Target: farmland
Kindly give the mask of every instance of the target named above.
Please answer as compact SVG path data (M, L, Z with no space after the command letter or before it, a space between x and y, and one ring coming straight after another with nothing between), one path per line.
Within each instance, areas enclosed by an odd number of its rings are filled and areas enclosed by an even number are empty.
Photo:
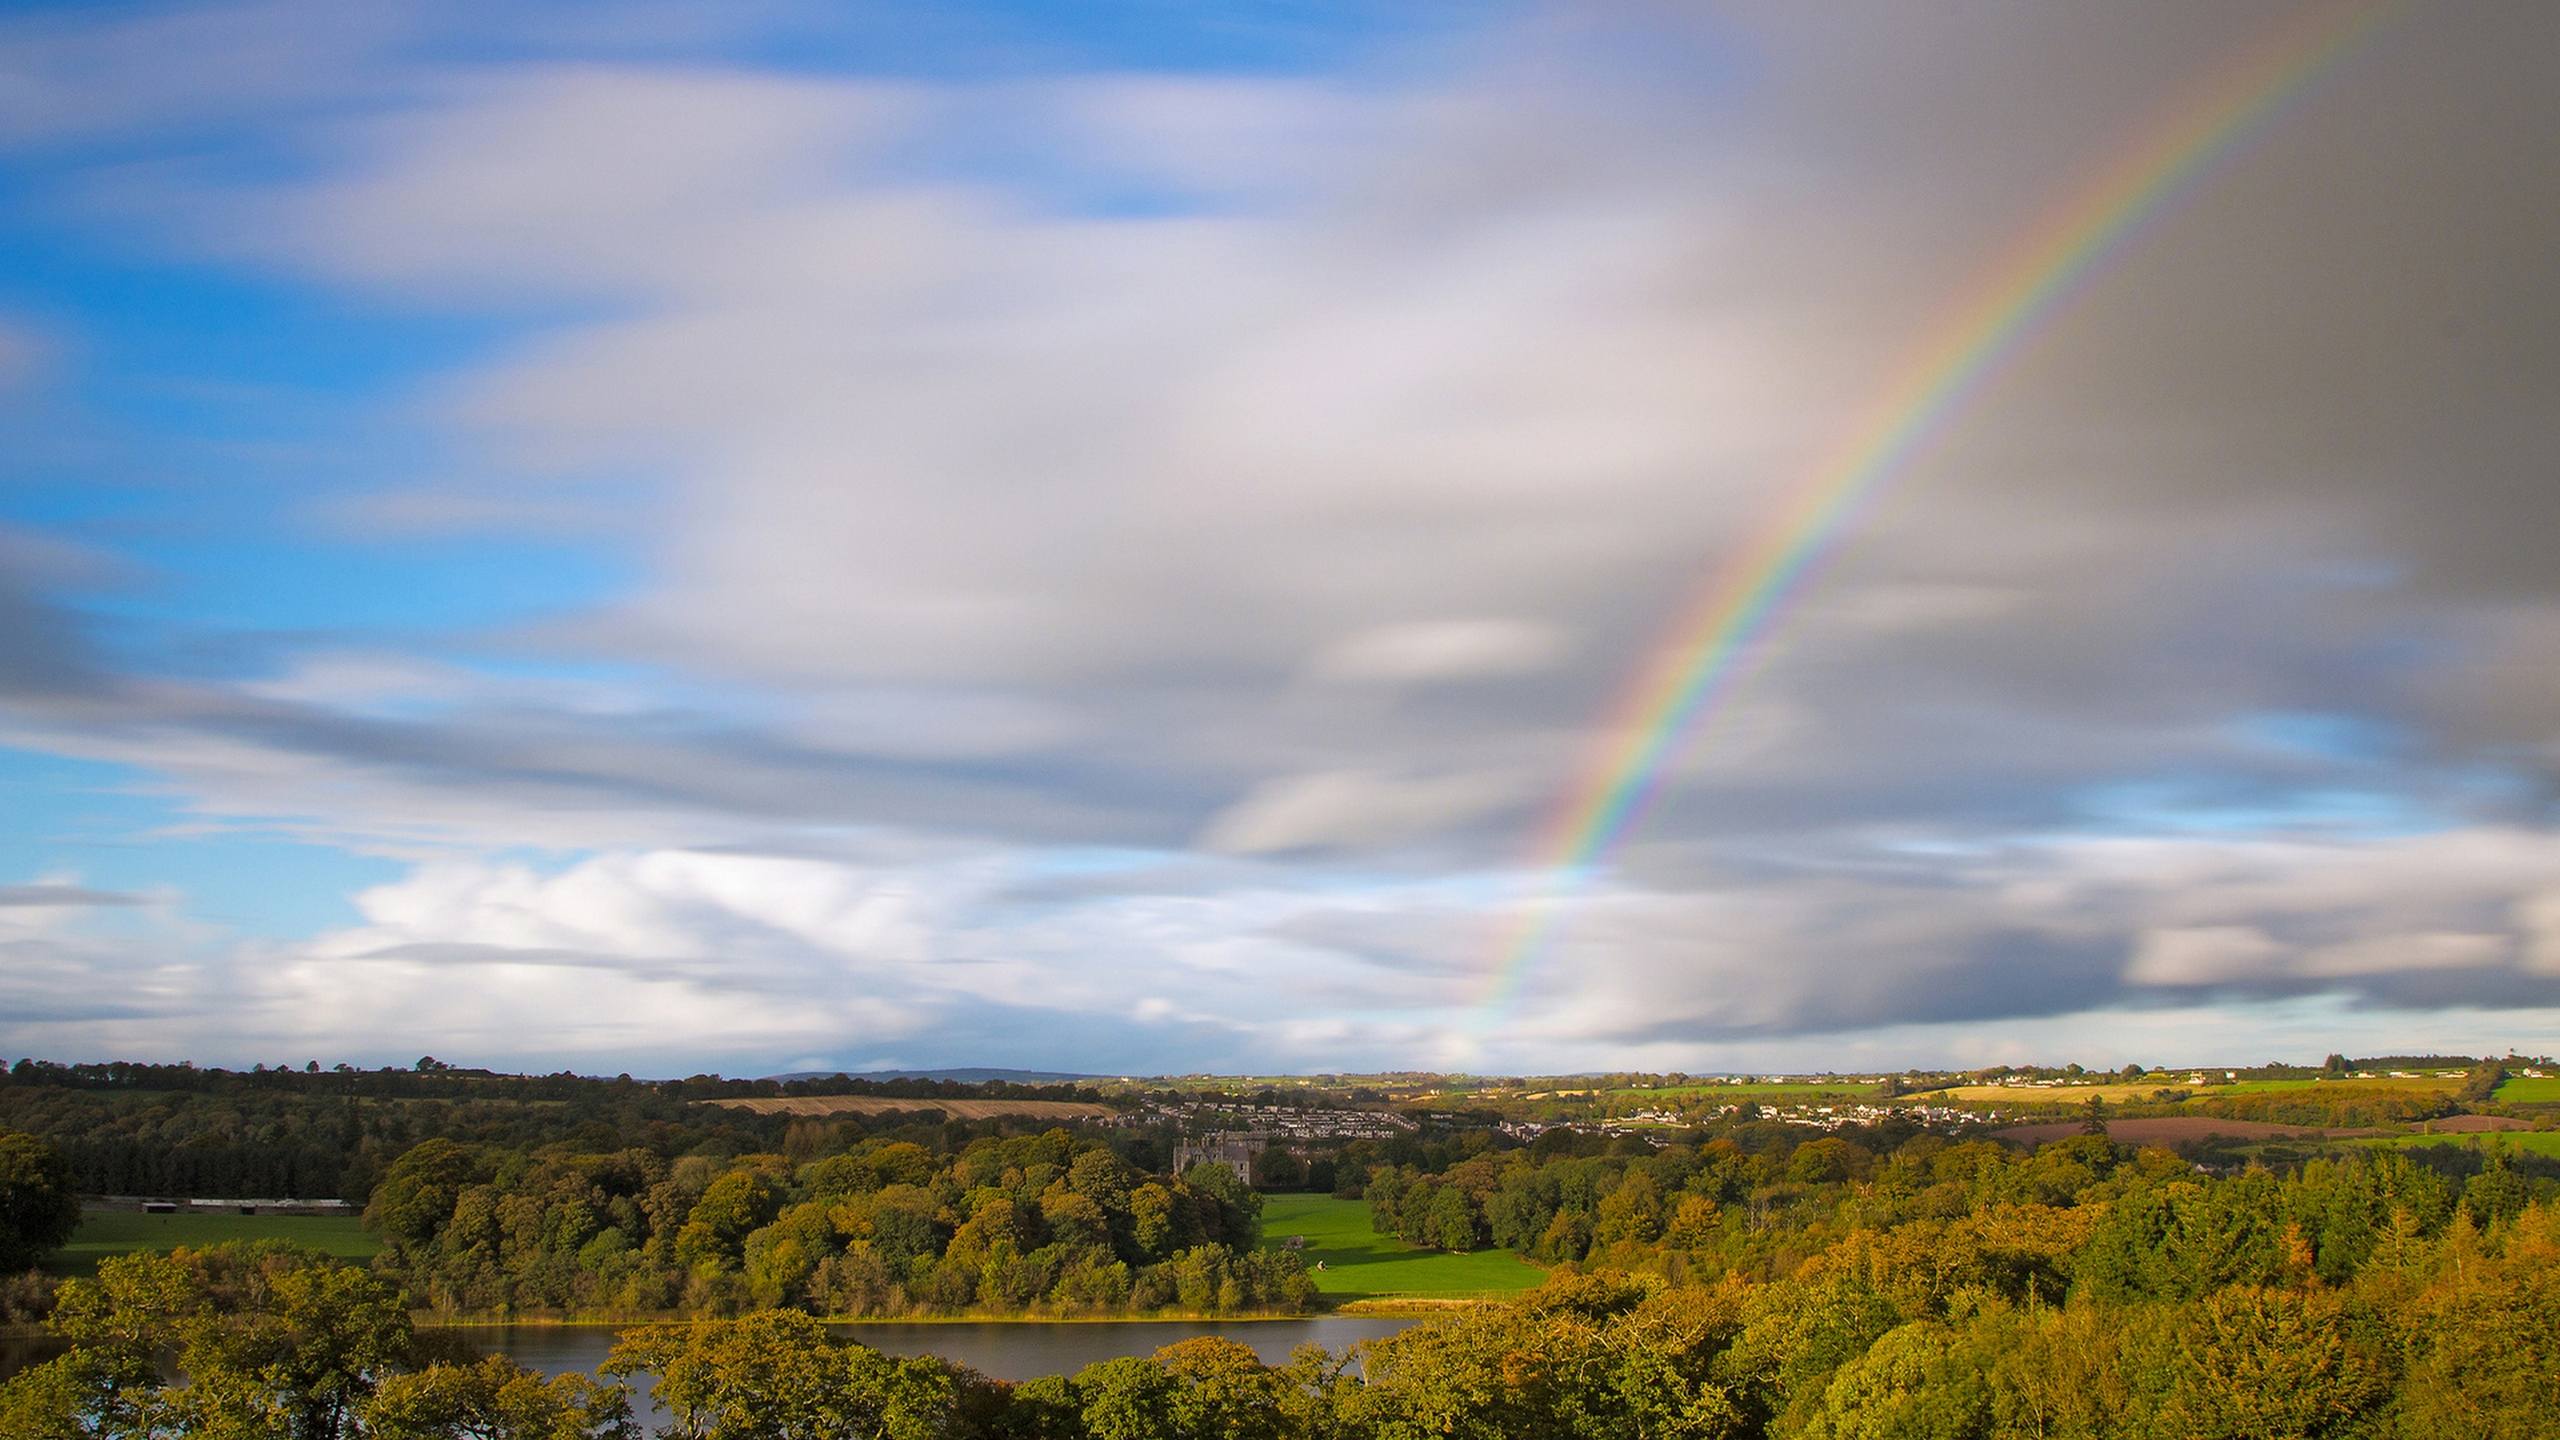
M2321 1078L2240 1081L2212 1086L2212 1093L2269 1093L2298 1091L2315 1088L2357 1091L2411 1091L2449 1094L2458 1092L2464 1083L2464 1076L2429 1075L2386 1075L2337 1079Z
M2380 1077L2334 1079L2322 1077L2222 1082L2199 1086L2186 1084L2182 1072L2155 1072L2138 1080L2044 1086L1983 1084L1954 1086L1912 1097L1949 1103L2079 1105L2095 1098L2109 1105L2150 1103L2165 1090L2193 1099L2232 1096L2321 1092L2334 1097L2455 1093L2463 1083L2461 1077Z
M2179 1087L2147 1080L2137 1082L2052 1086L1965 1085L1932 1091L1911 1098L1922 1101L1973 1104L2011 1104L2080 1105L2096 1098L2110 1105L2149 1102L2160 1091Z
M1545 1279L1545 1272L1502 1249L1460 1254L1422 1249L1371 1231L1366 1202L1310 1194L1277 1194L1266 1198L1262 1221L1267 1248L1279 1248L1290 1236L1303 1236L1307 1243L1302 1253L1309 1267L1324 1266L1313 1274L1320 1293L1333 1302L1373 1299L1448 1300L1496 1295L1532 1288Z
M2518 1104L2560 1104L2560 1076L2510 1078L2500 1085L2494 1095L2499 1102Z
M2213 1138L2256 1141L2325 1138L2330 1132L2313 1127L2203 1116L2174 1116L2166 1117L2117 1119L2108 1123L2108 1134L2111 1139L2135 1145L2182 1145ZM2072 1119L2047 1123L2015 1126L1993 1132L1997 1137L2033 1145L2048 1143L2081 1132L2081 1123Z
M922 1098L837 1095L719 1099L704 1102L757 1114L820 1117L835 1115L875 1115L900 1112L936 1111L953 1120L978 1120L1007 1117L1069 1121L1107 1118L1116 1113L1105 1105L1087 1102L1042 1100Z
M2479 1148L2493 1145L2506 1147L2513 1153L2522 1153L2560 1159L2560 1131L2402 1135L2375 1140L2368 1143L2405 1147L2458 1145Z
M69 1245L51 1257L46 1268L57 1274L89 1274L105 1258L126 1253L167 1251L181 1246L199 1247L234 1241L283 1241L344 1259L367 1259L379 1251L381 1243L353 1217L214 1214L148 1214L126 1211L88 1213Z
M1715 1083L1614 1089L1605 1093L1613 1097L1664 1099L1725 1099L1734 1101L1805 1100L1872 1097L1878 1092L1876 1080L1836 1080L1832 1081Z

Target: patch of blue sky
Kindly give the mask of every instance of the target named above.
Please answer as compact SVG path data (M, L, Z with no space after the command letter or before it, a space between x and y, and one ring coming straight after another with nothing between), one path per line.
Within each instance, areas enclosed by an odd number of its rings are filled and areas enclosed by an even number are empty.
M149 788L147 778L121 765L0 747L0 804L10 819L0 830L0 883L23 883L44 876L71 876L90 888L147 894L176 891L187 916L244 936L290 939L359 921L351 897L360 889L396 878L405 868L398 862L251 826L213 828Z
M118 618L181 623L193 629L267 633L358 646L489 630L599 602L626 586L629 571L621 559L597 547L480 536L468 540L358 545L226 529L131 539L120 549L158 572L153 586L112 597L96 609ZM256 665L256 651L218 647L198 654L221 669L226 655Z
M15 407L0 423L16 460L0 483L0 521L50 531L137 561L153 582L91 598L108 615L256 629L484 626L595 602L628 578L604 543L547 538L363 541L332 531L319 512L329 498L446 478L468 463L403 412L423 382L527 330L536 316L402 314L273 278L195 265L151 265L42 224L21 223L24 195L0 190L0 312L25 316L56 340L41 407Z
M2377 790L2332 786L2290 788L2241 784L2224 779L2195 778L2123 782L2087 787L2070 798L2081 821L2076 832L2129 835L2171 834L2238 838L2311 832L2381 837L2423 833L2448 828L2459 820L2414 796Z
M2368 762L2386 760L2401 751L2404 737L2396 728L2369 717L2331 712L2301 711L2269 711L2243 716L2230 724L2235 736L2250 744L2301 755L2345 762Z
M1349 65L1384 50L1420 46L1492 25L1526 8L1512 0L1412 0L1386 5L1339 0L1240 0L1208 7L1179 0L1107 0L1066 6L1043 0L986 0L966 5L915 3L810 9L779 23L741 29L715 47L728 58L781 68L960 80L1110 69L1233 74L1300 73Z

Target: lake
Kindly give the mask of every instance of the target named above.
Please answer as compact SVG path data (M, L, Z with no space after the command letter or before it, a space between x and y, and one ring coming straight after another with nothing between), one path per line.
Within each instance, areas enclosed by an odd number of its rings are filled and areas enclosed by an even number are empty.
M1123 1356L1143 1356L1176 1341L1204 1335L1222 1335L1250 1347L1267 1363L1283 1362L1295 1347L1312 1341L1334 1351L1397 1332L1414 1323L1411 1318L1321 1317L1297 1320L1054 1322L853 1323L830 1326L833 1332L895 1355L935 1354L1005 1381L1073 1372L1097 1361ZM524 1366L548 1374L593 1370L603 1363L620 1327L612 1326L465 1326L434 1328L464 1339L482 1351L506 1354ZM60 1346L50 1339L0 1340L0 1379L59 1352ZM636 1377L634 1410L646 1422L663 1418L650 1403L643 1377Z

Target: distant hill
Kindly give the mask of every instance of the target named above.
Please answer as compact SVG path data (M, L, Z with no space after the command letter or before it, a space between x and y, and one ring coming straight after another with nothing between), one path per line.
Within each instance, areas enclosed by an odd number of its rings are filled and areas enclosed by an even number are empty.
M925 1080L972 1084L1000 1081L1017 1084L1048 1084L1108 1078L1092 1074L986 1067L958 1067L938 1069L897 1069L854 1072L832 1071L799 1071L764 1077L775 1081L816 1080L840 1078L858 1080Z

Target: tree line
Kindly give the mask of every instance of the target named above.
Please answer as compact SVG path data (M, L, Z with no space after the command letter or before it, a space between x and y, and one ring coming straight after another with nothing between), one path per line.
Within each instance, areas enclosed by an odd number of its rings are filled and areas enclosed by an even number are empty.
M2143 1210L2165 1266L2092 1261L2104 1219L2066 1242L2010 1209L1846 1233L1780 1279L1677 1283L1656 1274L1567 1273L1520 1300L1455 1313L1337 1355L1309 1345L1275 1366L1230 1340L1205 1338L1012 1385L933 1358L897 1359L843 1339L797 1310L640 1327L622 1334L604 1375L542 1377L501 1358L474 1358L412 1330L398 1290L383 1276L267 1244L107 1260L94 1280L67 1281L53 1325L72 1350L0 1385L0 1433L35 1440L638 1440L627 1381L654 1378L662 1440L1314 1440L2155 1440L2526 1440L2547 1434L2560 1391L2560 1207L2536 1200L2483 1226L2458 1202L2434 1232L2404 1209L2342 1282L2323 1281L2315 1248L2283 1237L2272 1276L2233 1266L2224 1237L2181 1209L2219 1182L2173 1181Z
M1887 1146L1833 1134L1753 1151L1730 1137L1592 1155L1486 1150L1437 1171L1379 1166L1364 1191L1374 1228L1415 1244L1456 1251L1496 1245L1543 1263L1658 1273L1673 1280L1780 1279L1854 1234L1907 1234L1950 1246L1995 1228L2014 1251L2004 1264L2032 1265L2042 1297L2059 1297L2073 1281L2105 1288L2109 1274L2160 1274L2162 1265L2212 1263L2207 1284L2277 1284L2300 1254L2323 1284L2346 1283L2396 1225L2434 1238L2458 1215L2477 1231L2510 1220L2532 1202L2560 1195L2560 1163L2491 1142L2484 1147L2370 1148L2325 1155L2279 1171L2253 1165L2219 1176L2164 1148L2134 1148L2093 1133L2030 1150L1990 1140L1957 1141L1925 1132ZM2121 1292L2190 1294L2196 1289L2148 1285Z
M1055 1129L1032 1135L978 1138L946 1156L911 1141L874 1137L799 1163L780 1153L667 1157L639 1148L597 1153L556 1146L533 1152L429 1139L389 1166L363 1214L386 1245L378 1266L428 1309L454 1314L675 1312L711 1316L790 1306L846 1317L1001 1312L1064 1315L1172 1310L1209 1314L1306 1310L1314 1287L1298 1257L1257 1248L1260 1198L1224 1166L1196 1166L1179 1177L1139 1172L1102 1140Z

